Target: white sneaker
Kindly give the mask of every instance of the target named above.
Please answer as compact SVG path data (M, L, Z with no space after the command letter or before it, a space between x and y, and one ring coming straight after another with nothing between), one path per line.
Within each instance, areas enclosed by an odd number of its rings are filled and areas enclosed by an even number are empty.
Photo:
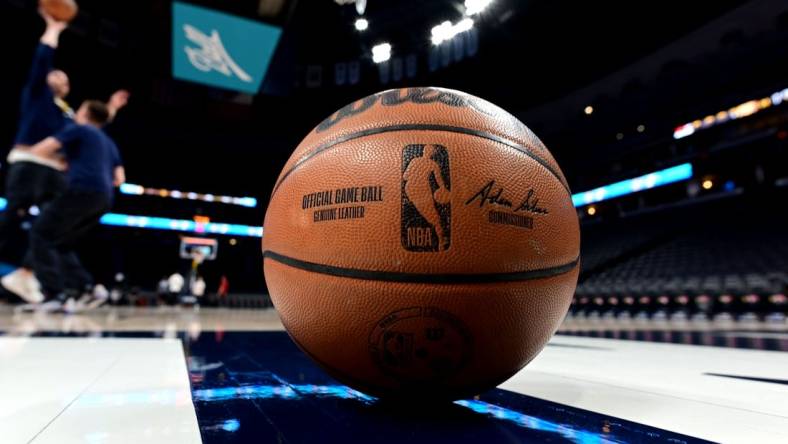
M76 300L72 297L67 299L67 300L62 306L62 312L66 314L74 314L79 313L82 309L81 304L78 304Z
M44 297L40 290L40 285L35 279L32 274L28 275L20 269L18 269L0 279L0 283L5 289L21 298L28 304L37 304L43 302Z
M28 286L31 290L31 292L38 293L42 293L42 289L40 281L36 278L35 274L31 273L28 278L28 282L29 282Z
M55 299L42 303L34 305L34 311L39 312L55 312L61 310L63 306L63 303L56 299Z
M92 294L88 292L84 292L77 300L77 304L85 306L90 302L93 298Z
M84 304L84 309L87 311L95 309L100 307L105 304L108 300L107 298L93 298L93 299Z
M55 312L62 309L63 304L58 300L54 299L46 302L40 303L31 303L22 305L15 308L15 313L48 313Z
M93 296L98 299L102 299L106 300L109 296L109 293L105 286L101 284L96 284L93 289Z
M34 302L31 303L35 304L39 304L43 302L46 298L44 294L39 290L31 290L28 295L29 299Z

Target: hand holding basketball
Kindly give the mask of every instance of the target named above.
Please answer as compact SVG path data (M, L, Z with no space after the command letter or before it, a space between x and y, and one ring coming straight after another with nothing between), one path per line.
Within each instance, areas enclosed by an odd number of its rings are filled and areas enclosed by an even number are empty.
M46 20L48 16L57 21L67 23L74 19L78 11L78 6L74 0L39 0L39 6Z

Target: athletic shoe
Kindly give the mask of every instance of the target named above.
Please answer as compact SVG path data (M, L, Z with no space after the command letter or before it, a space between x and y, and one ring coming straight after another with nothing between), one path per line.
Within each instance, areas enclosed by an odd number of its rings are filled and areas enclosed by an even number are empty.
M31 273L28 279L29 279L29 288L30 288L32 292L38 293L42 293L42 289L40 281L36 278L35 274Z
M5 289L21 298L28 304L37 304L43 302L44 298L40 290L40 285L36 279L31 275L27 276L21 269L17 270L3 277L0 282Z
M83 306L77 302L75 298L69 297L63 305L62 303L61 311L65 314L76 314L82 311Z
M93 296L97 299L102 299L106 300L109 296L109 292L104 285L100 284L96 284L93 289Z
M36 303L41 303L45 301L46 297L40 289L34 289L30 291L29 295L30 299L38 302L33 302Z
M96 309L100 307L105 304L108 300L109 299L105 298L94 297L93 299L88 302L84 304L84 309L87 311Z
M34 311L39 312L45 312L47 313L52 312L56 312L61 310L64 304L60 300L56 299L50 300L37 305Z
M77 301L77 304L84 306L86 306L93 298L92 294L88 292L84 292L86 293L82 293L82 294Z
M57 299L52 299L45 302L39 303L34 303L26 304L19 306L14 309L16 313L22 312L27 313L51 313L56 312L61 310L63 305L61 301Z

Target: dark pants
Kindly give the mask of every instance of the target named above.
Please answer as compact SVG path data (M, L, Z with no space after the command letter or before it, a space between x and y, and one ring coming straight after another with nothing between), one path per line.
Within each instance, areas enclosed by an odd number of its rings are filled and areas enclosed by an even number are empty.
M6 193L7 205L5 211L0 212L0 252L6 255L6 249L12 237L21 233L20 226L30 207L36 205L43 211L46 205L65 190L66 180L64 173L55 169L32 162L18 162L8 165L6 176ZM25 265L29 265L30 259L29 253L24 260Z
M64 276L68 276L72 280L78 280L79 276L74 275L84 271L74 251L77 242L92 228L97 225L102 215L109 210L111 202L107 194L75 190L68 190L47 205L33 225L30 236L30 248L34 273L41 283L43 292L48 296L56 296L62 293L67 283Z

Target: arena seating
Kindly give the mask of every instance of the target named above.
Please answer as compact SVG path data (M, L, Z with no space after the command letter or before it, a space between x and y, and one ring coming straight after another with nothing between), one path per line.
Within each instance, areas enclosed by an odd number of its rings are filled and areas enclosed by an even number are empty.
M572 311L576 314L613 315L625 314L658 315L720 315L759 317L785 313L788 282L788 215L774 204L773 195L765 199L745 199L739 195L706 204L621 218L609 223L583 225L583 268ZM775 209L767 214L765 208Z

